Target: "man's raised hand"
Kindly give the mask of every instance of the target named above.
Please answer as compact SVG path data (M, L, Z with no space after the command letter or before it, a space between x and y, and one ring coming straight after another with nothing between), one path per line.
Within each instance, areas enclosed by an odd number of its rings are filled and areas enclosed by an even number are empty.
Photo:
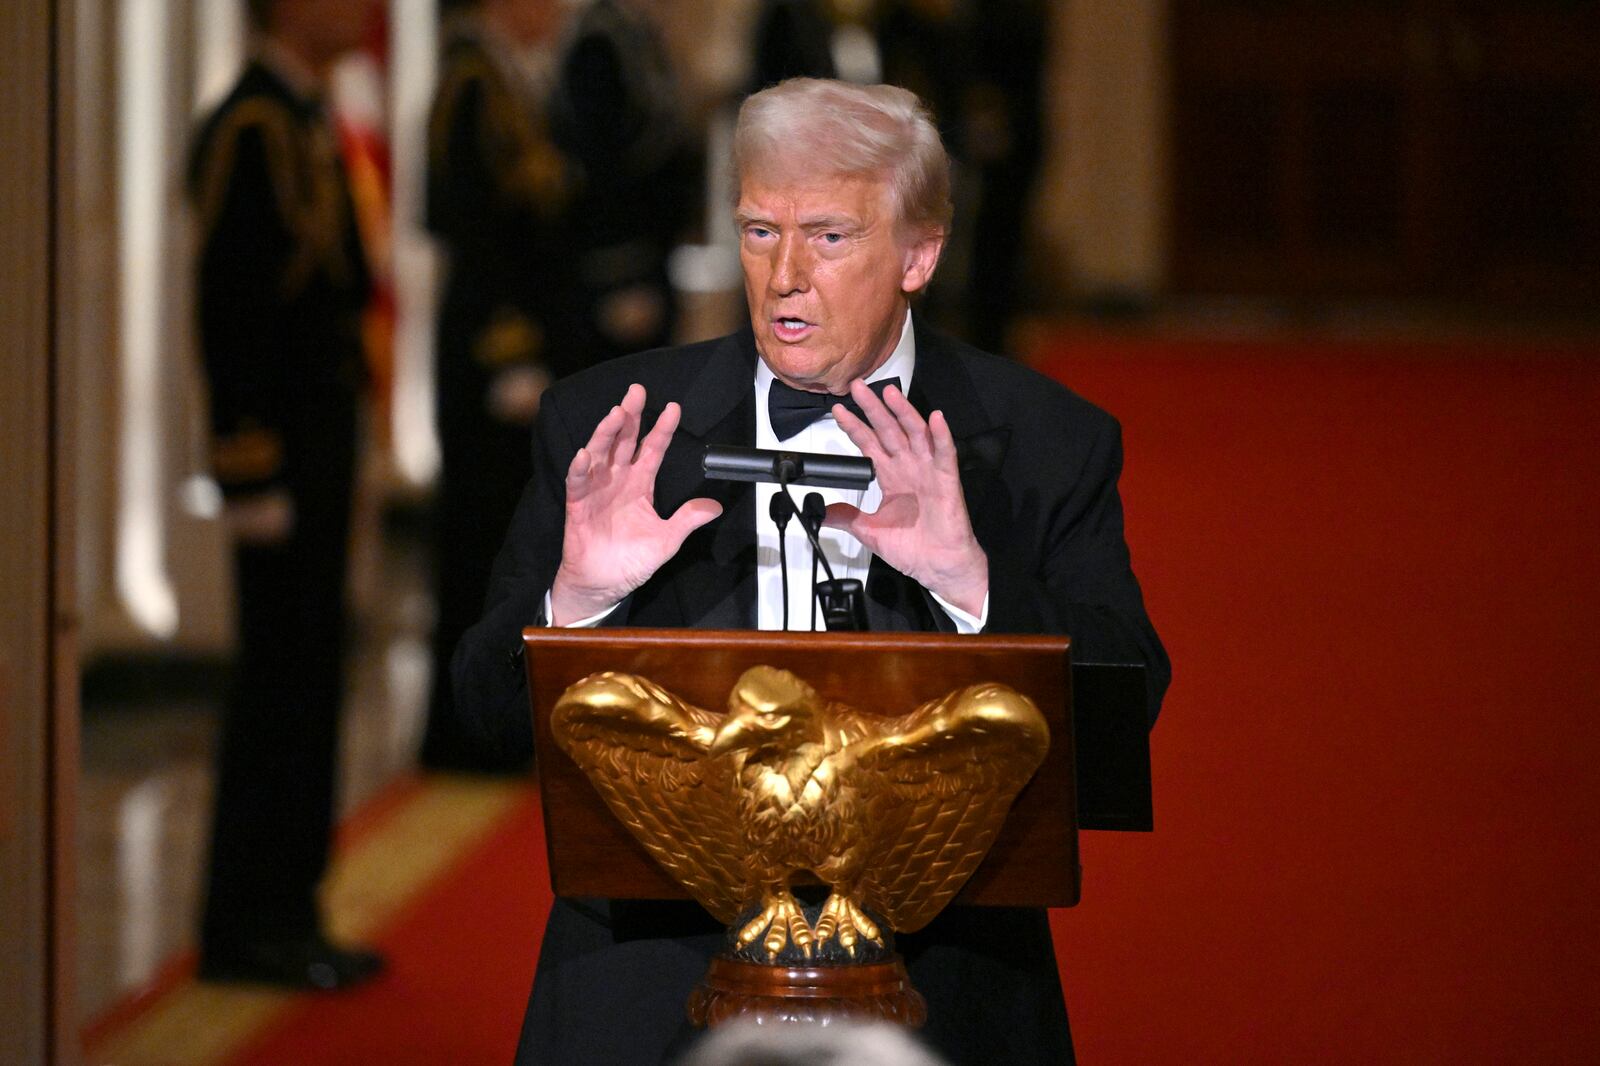
M845 503L829 505L824 524L844 530L889 564L947 602L973 615L980 615L988 592L988 561L973 532L961 487L953 436L941 412L934 412L926 422L894 384L885 389L882 400L860 378L851 383L851 396L867 417L864 421L839 404L831 410L839 426L873 464L883 501L871 515Z
M622 401L601 420L587 444L576 453L567 473L564 535L561 560L551 589L552 625L567 625L608 609L639 587L676 553L690 533L720 515L722 505L706 497L686 501L670 518L662 519L655 510L653 499L657 473L682 413L677 403L669 403L642 442L638 439L646 394L642 385L631 385Z

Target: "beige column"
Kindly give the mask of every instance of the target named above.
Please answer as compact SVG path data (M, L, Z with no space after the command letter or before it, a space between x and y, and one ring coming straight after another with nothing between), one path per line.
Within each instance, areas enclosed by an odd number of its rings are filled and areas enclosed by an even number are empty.
M1165 280L1168 133L1167 98L1169 73L1166 52L1167 0L1069 0L1058 7L1052 38L1050 146L1035 209L1045 257L1070 295L1081 296L1117 291L1145 294L1159 291Z

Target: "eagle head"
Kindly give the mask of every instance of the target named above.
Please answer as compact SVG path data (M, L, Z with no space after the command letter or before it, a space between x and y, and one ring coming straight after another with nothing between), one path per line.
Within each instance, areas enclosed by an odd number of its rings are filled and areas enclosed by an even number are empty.
M822 741L823 733L817 693L801 679L786 671L766 666L757 666L745 671L729 694L729 712L718 728L709 750L712 757L738 751L757 752L774 749L792 749L802 744Z

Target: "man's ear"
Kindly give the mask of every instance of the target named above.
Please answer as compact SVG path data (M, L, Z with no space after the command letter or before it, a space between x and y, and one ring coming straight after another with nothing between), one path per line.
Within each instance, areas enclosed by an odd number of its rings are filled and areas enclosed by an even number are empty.
M925 232L913 238L913 242L904 252L905 269L902 278L902 291L908 295L920 291L931 281L945 242L945 233L936 230Z

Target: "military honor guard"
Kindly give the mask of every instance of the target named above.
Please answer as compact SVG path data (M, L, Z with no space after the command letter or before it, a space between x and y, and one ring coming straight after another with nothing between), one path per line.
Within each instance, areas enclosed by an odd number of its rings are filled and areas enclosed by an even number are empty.
M351 0L252 0L249 9L256 37L250 59L232 92L203 123L193 147L189 177L198 222L197 299L199 338L210 402L212 471L222 489L235 544L238 650L233 690L223 719L201 945L200 977L322 989L353 985L379 972L379 956L329 941L316 898L329 858L343 672L344 595L363 362L360 322L371 286L323 93L325 73L337 57L362 42L375 5Z
M574 367L571 291L562 228L574 191L574 176L550 137L546 106L560 6L553 0L485 0L453 5L447 17L440 75L428 129L427 222L443 252L444 282L436 349L436 414L442 460L435 504L434 547L437 614L433 641L435 672L420 759L432 769L511 770L515 767L472 755L451 727L449 665L454 646L481 609L493 557L530 468L529 428L545 384Z
M688 230L700 221L704 192L701 158L684 122L674 70L655 26L636 5L612 0L594 0L574 16L561 51L551 105L552 127L557 143L581 175L566 227L570 253L566 258L576 301L576 341L584 365L672 343L678 318L678 299L668 275L669 256Z

